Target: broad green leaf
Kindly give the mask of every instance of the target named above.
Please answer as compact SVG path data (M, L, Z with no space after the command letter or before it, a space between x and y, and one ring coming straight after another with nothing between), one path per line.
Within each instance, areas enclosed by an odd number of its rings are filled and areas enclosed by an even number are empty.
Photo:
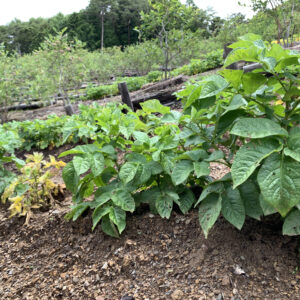
M80 194L83 195L83 198L87 198L91 196L93 194L94 190L94 181L92 180L88 180L90 181L83 182L85 183L81 185L80 190Z
M300 163L292 159L281 154L274 153L265 161L260 170L257 177L260 188L264 198L267 202L275 208L282 216L286 216L291 209L295 206L300 203Z
M248 33L244 35L240 37L239 36L239 40L243 41L258 42L262 42L263 45L263 41L261 40L261 36L253 33Z
M203 98L208 98L216 95L223 91L228 85L228 82L222 77L218 75L214 75L204 80L203 86L200 95L200 99Z
M284 149L284 153L287 157L288 156L292 158L298 162L300 162L300 149L297 151L292 150L288 148L286 148Z
M178 185L185 182L188 178L190 174L194 169L193 162L189 160L184 160L180 161L175 165L171 176L172 178L173 183L176 185Z
M88 202L84 202L84 203L77 204L72 210L70 214L66 215L69 217L67 218L72 218L73 221L76 221L90 206Z
M278 141L267 138L267 139L258 140L254 140L242 146L240 150L236 154L231 170L233 182L233 188L235 188L247 180L259 165L260 165L261 161L273 153L278 152L282 149L282 145Z
M101 148L99 148L99 150L102 154L103 153L111 155L115 155L116 153L116 152L113 146L109 145L106 145Z
M21 168L26 165L25 161L22 160L17 158L18 157L12 156L12 160L16 165L18 168Z
M90 157L86 155L84 156L75 156L73 159L74 168L78 176L79 176L84 173L88 171L91 166L91 164Z
M162 167L160 163L153 161L149 161L151 162L146 162L148 163L144 166L148 169L149 169L152 175L157 175L163 172L163 171Z
M10 172L5 169L1 169L0 167L0 196L2 195L4 191L10 184L16 176L14 173Z
M187 189L183 191L185 192L180 193L179 198L180 199L174 200L179 207L182 213L185 214L190 210L193 205L195 201L195 199L194 195L191 190Z
M282 71L284 69L289 66L295 65L299 65L299 56L293 56L291 57L287 57L280 60L277 64L275 68L275 71L278 72Z
M133 135L136 140L135 144L139 145L146 144L150 144L150 139L148 135L146 133L138 131L134 131Z
M115 205L116 205L123 209L121 210L128 211L129 211L133 213L135 209L135 202L133 198L130 193L124 190L119 189L112 192L112 196L111 198L113 201Z
M204 143L205 141L206 140L202 139L200 135L196 134L197 135L190 136L190 137L186 139L186 141L184 145L186 147L188 147L192 145L200 145Z
M221 182L214 182L209 185L208 184L202 192L198 200L194 206L195 207L197 206L205 199L211 194L221 194L224 190L224 184Z
M253 43L249 41L246 41L240 40L236 42L228 46L228 47L233 49L240 48L247 48L253 45Z
M235 109L237 110L227 111L221 116L217 125L217 134L220 135L224 134L227 130L229 130L231 126L233 126L235 121L240 118L246 116L246 112L242 109Z
M64 152L59 155L59 158L64 157L68 155L76 155L81 154L83 155L88 153L92 153L99 152L100 150L97 146L93 144L88 144L90 145L81 145L74 148L70 150Z
M171 156L167 155L164 153L162 153L161 158L161 164L163 169L167 174L171 175L173 170L174 166L173 160Z
M100 206L101 206L106 203L111 199L111 192L103 192L101 188L99 188L95 193L95 198L94 202L96 203L97 207Z
M289 156L296 160L296 161L300 162L300 129L299 127L295 127L291 129L290 134L288 140L288 148L285 148L284 151L285 155Z
M204 162L205 161L201 162L196 162L192 163L194 164L195 175L196 173L197 178L199 178L203 176L208 176L210 173L210 164L208 162Z
M120 234L123 232L126 226L126 212L118 207L115 207L110 210L109 215L110 220L116 225Z
M236 95L235 95L232 99L230 103L226 108L226 111L230 111L239 109L239 108L247 106L247 102L243 97L243 96L238 94Z
M236 228L240 230L242 228L245 221L245 207L242 199L241 198L239 191L236 189L234 190L230 187L226 189L226 190L222 195L222 214L226 220L236 227Z
M102 218L101 227L104 233L113 237L118 238L119 236L118 230L117 229L114 224L110 219L109 215L106 215Z
M102 218L103 217L109 214L112 208L107 206L106 207L100 206L94 210L92 217L93 225L92 230L94 230L97 225Z
M200 98L201 91L202 89L202 85L198 86L194 87L194 88L188 97L186 102L185 105L186 108L190 107L194 102ZM191 85L190 87L192 87Z
M273 214L277 213L277 210L267 202L264 199L262 194L260 194L259 197L260 206L262 209L264 216L272 215Z
M187 151L177 157L176 156L176 160L180 160L184 159L189 160L189 159L193 161L198 162L200 160L208 158L208 155L206 151L202 149L197 150Z
M119 175L120 178L125 184L131 182L129 181L133 180L137 172L139 167L139 163L129 162L127 162L121 167Z
M224 152L220 150L216 150L209 156L210 157L204 160L207 162L211 162L219 160L224 158Z
M246 49L239 48L235 49L231 52L230 53L226 59L224 65L225 67L230 65L233 63L240 61L255 62L259 62L259 60L258 56L261 51L256 46L252 46Z
M103 154L101 153L93 153L95 154L90 154L89 157L91 168L91 170L94 176L96 177L100 175L103 171L105 167L105 163Z
M195 100L192 104L192 109L194 109L195 110L191 112L191 115L193 120L197 119L200 114L199 111L208 109L214 105L215 105L216 101L216 96L210 96L212 97L200 98ZM185 107L187 108L188 106L186 105Z
M239 187L239 191L242 199L244 203L246 215L255 219L260 220L260 218L263 214L262 207L261 209L259 198L260 195L258 190L255 184L251 181L248 181L244 183Z
M74 166L73 161L71 161L65 166L62 173L62 177L66 185L67 189L71 191L74 195L76 193L78 185L80 179L75 170Z
M267 78L261 74L255 73L245 73L242 78L242 86L244 90L247 94L251 94L255 92L256 90L267 82Z
M288 136L288 135L287 131L280 126L280 125L273 121L268 119L258 118L244 118L237 121L230 132L232 134L243 137L256 139L257 138L262 138L270 136Z
M134 198L137 205L137 206L142 203L146 203L150 205L151 204L155 204L156 199L161 195L160 189L156 186L141 192L134 194Z
M300 210L296 209L293 209L285 219L283 226L283 234L286 235L293 236L300 235Z
M272 57L263 57L260 61L265 70L269 71L270 72L274 71L274 69L277 63L276 59Z
M170 113L170 108L163 105L157 100L148 100L148 101L141 103L142 108L144 112L149 113L158 113L165 114Z
M223 69L225 70L221 70L220 73L235 89L239 89L241 82L242 77L243 75L243 71L241 70L237 70Z
M159 214L162 218L166 218L169 219L172 211L173 205L173 198L168 195L169 194L161 193L159 197L157 199L156 197L155 206Z
M126 160L129 162L134 162L143 164L147 163L147 160L145 156L139 153L133 152L126 155Z
M210 194L201 204L199 208L199 214L198 212L200 225L204 233L206 239L208 237L208 233L209 231L213 226L217 220L220 214L222 206L222 200L220 196L221 195L214 194Z

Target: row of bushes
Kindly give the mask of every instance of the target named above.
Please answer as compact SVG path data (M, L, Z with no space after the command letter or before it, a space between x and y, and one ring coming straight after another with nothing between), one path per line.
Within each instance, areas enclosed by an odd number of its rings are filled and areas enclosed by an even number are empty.
M114 84L109 85L95 86L90 85L87 89L87 95L81 98L81 100L93 100L114 96L119 94L118 85L119 82L127 82L128 90L131 92L141 89L142 86L147 83L151 83L159 81L163 79L163 73L160 71L151 71L146 76L136 77L132 77L118 78ZM201 59L192 59L190 63L181 67L177 68L169 73L172 76L177 76L182 74L190 76L198 74L222 66L223 62L222 56L223 52L222 50L218 50L210 52Z

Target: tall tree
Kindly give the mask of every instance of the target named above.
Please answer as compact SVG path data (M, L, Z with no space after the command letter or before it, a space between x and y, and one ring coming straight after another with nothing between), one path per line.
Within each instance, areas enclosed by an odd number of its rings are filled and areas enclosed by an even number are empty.
M277 39L279 44L283 38L283 43L285 46L289 46L289 38L292 33L293 37L293 32L296 25L295 20L295 13L297 10L299 14L300 4L300 0L251 0L251 6L254 12L262 12L270 17L275 19L277 27Z
M143 23L140 27L140 31L142 35L146 38L152 37L154 36L158 38L160 46L163 52L164 56L164 64L165 80L168 77L169 65L172 59L171 53L173 49L180 45L176 41L181 41L184 35L183 30L186 22L185 17L185 12L187 7L178 0L149 0L150 9L148 13L141 12L143 13L141 15ZM171 43L173 39L176 43ZM180 35L179 30L181 33Z
M133 30L135 27L140 25L141 21L140 14L143 11L147 11L148 7L148 0L134 0L136 1L128 0L118 0L118 5L116 8L116 13L118 21L117 32L118 35L123 46L124 45L128 45L137 40L137 32ZM132 36L135 32L135 37L133 38Z
M104 26L105 18L106 18L108 14L112 15L111 12L115 10L115 6L119 3L115 0L90 0L89 7L88 5L88 10L94 12L99 15L101 27L101 41L100 45L101 51L103 50L104 46L104 37L105 31Z

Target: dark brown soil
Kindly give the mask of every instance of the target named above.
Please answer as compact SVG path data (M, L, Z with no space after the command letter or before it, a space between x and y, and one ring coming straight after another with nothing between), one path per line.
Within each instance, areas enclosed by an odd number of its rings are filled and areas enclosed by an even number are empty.
M283 237L280 233L280 224L274 226L274 220L266 220L262 223L248 220L243 230L239 232L221 218L211 232L206 241L198 225L197 212L193 211L185 216L174 213L170 220L164 220L147 212L141 215L128 216L127 228L119 240L104 235L98 227L92 234L90 214L74 223L65 221L63 217L68 208L66 206L47 212L35 214L29 227L24 227L22 219L7 219L7 210L0 209L0 299L113 299L120 300L124 295L134 296L134 299L290 299L300 299L300 261L297 249L298 238Z

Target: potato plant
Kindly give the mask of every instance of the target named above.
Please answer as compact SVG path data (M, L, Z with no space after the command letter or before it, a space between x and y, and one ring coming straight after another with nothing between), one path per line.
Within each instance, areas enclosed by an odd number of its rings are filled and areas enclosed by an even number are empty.
M104 108L94 116L99 129L92 144L77 147L61 155L74 155L73 160L64 168L63 176L67 187L72 191L74 204L68 218L75 220L87 209L93 209L93 229L100 222L104 232L117 237L126 227L126 212L133 212L140 204L145 203L155 212L166 218L170 217L174 204L178 205L183 213L187 212L192 206L199 207L199 221L206 237L220 214L238 229L242 228L247 216L258 220L263 216L278 213L284 218L283 233L290 235L300 234L300 189L299 102L299 75L295 66L299 65L299 54L262 41L258 36L250 34L243 37L231 46L233 50L225 62L226 66L241 60L261 63L261 68L246 74L241 70L222 70L219 75L215 75L195 84L188 85L177 95L184 101L184 113L172 111L153 100L142 104L143 110L136 113L130 112L126 115L121 112L125 107L109 106ZM210 162L225 164L232 171L219 180L214 181L210 174ZM197 200L193 191L195 187L202 187L203 191Z
M285 50L278 45L263 42L258 35L249 34L240 38L238 42L231 45L232 52L225 61L225 66L241 60L260 63L261 68L250 73L245 73L240 70L221 70L220 75L207 78L196 86L190 86L180 94L185 100L185 110L192 115L193 121L205 127L201 132L203 139L209 141L207 147L217 147L221 144L229 148L229 154L224 156L226 164L231 167L231 172L224 180L213 182L206 187L196 204L199 208L199 217L201 226L206 236L220 214L237 228L241 229L245 221L246 216L259 219L264 215L279 213L285 220L282 233L290 235L299 234L300 230L299 226L300 214L299 208L300 200L300 162L299 129L300 105L299 74L295 68L299 63L300 55L296 52Z

